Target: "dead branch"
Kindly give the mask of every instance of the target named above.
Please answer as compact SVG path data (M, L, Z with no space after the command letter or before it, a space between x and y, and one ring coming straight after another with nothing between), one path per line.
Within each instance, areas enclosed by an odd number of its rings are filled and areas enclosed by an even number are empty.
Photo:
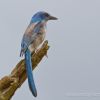
M3 77L0 81L0 100L10 100L11 98L14 94L18 88L21 88L19 87L23 84L27 77L25 67L25 63L24 59L20 61L15 67L12 71L10 75ZM32 53L32 63L33 71L39 63L45 55L46 55L49 48L48 43L48 41L45 41L42 46L36 53Z

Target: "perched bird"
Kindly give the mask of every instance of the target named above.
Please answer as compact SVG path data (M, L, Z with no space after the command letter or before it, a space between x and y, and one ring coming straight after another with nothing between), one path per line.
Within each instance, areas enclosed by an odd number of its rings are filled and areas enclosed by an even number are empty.
M41 45L44 40L46 33L46 25L48 20L57 20L57 18L52 16L46 12L42 11L37 13L32 17L32 18L30 23L27 28L23 36L21 45L21 49L20 56L26 55L25 56L26 70L28 79L29 87L34 97L35 96L36 98L37 94L37 91L35 85L34 78L33 80L32 68L31 57L31 53L32 51L36 51L39 46Z

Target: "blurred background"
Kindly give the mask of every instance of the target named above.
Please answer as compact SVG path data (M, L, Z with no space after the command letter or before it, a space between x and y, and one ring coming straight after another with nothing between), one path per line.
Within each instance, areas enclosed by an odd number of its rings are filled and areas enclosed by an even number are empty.
M34 76L37 89L38 93L38 97L36 98L33 97L28 87L28 83L26 80L24 84L23 84L21 88L19 88L13 97L12 100L64 100L100 100L100 0L45 0L1 0L0 3L0 78L1 78L6 75L10 74L11 71L15 66L22 58L19 57L21 40L24 32L28 25L30 21L32 16L38 11L45 11L59 18L59 20L58 21L54 21L48 22L47 33L46 39L49 41L50 48L48 52L48 58L45 57L34 71Z

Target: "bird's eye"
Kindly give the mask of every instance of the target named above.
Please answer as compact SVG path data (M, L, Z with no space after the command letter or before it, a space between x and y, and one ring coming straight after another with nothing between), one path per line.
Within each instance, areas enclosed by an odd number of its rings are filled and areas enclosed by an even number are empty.
M47 13L44 14L46 15L44 16L49 17L49 14Z

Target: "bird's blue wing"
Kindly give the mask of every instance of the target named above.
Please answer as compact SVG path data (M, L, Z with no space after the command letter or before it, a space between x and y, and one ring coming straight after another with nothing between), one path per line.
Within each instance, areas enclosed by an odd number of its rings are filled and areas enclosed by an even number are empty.
M20 56L24 56L23 55L27 49L30 44L31 41L29 36L26 34L24 34L21 45L21 49Z

